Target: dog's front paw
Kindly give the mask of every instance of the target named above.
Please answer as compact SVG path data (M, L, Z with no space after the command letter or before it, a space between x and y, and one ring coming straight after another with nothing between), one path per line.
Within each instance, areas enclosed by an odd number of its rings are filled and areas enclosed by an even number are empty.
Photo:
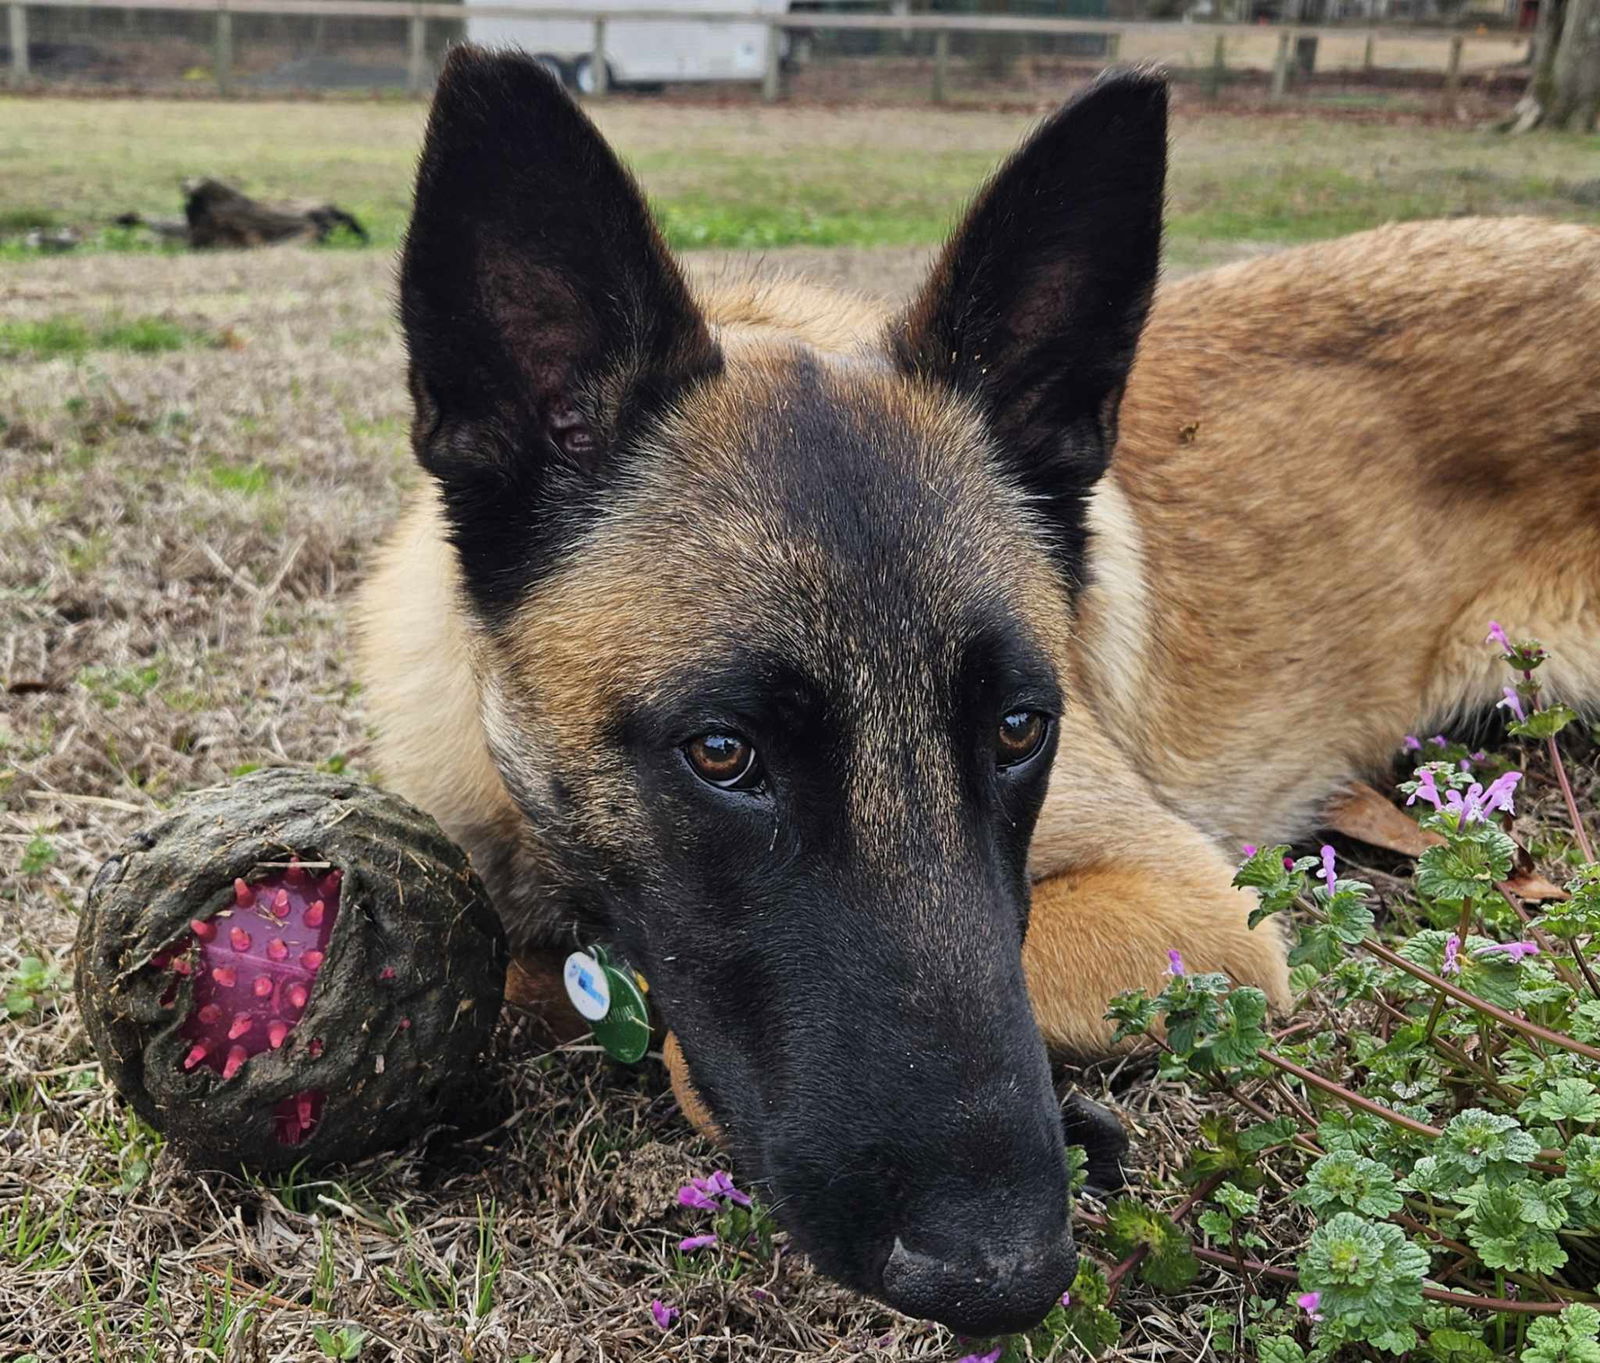
M1175 966L1191 973L1221 972L1238 984L1259 987L1277 1012L1291 1007L1284 935L1271 922L1253 930L1247 926L1254 896L1230 885L1231 871L1214 855L1197 867L1181 862L1171 866L1101 866L1067 871L1038 883L1034 888L1033 913L1024 949L1024 962L1036 1018L1048 1044L1058 1052L1083 1056L1104 1055L1112 1050L1113 1025L1104 1016L1111 997L1134 988L1157 993Z

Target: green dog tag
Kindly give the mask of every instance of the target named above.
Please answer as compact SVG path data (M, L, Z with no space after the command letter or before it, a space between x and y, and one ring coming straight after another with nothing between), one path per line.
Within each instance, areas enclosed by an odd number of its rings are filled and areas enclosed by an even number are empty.
M609 1055L625 1063L635 1063L647 1053L651 1033L648 1008L634 975L625 963L615 961L603 946L595 946L586 951L573 952L567 959L563 971L564 985L575 1008L591 1025L594 1036Z

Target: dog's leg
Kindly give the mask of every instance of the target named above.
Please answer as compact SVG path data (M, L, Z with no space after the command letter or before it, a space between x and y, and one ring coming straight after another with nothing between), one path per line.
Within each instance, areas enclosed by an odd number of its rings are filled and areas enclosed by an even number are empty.
M1061 751L1072 753L1081 774L1075 780L1054 779L1035 836L1030 864L1035 881L1030 922L1023 953L1030 994L1041 1030L1052 1050L1073 1055L1104 1055L1115 1027L1104 1019L1106 1005L1116 993L1135 988L1159 990L1175 949L1189 972L1223 972L1240 983L1262 987L1277 1010L1290 1005L1282 930L1270 920L1254 931L1246 925L1255 897L1230 885L1235 868L1201 831L1162 805L1085 706L1071 707L1062 718Z
M1024 949L1024 964L1035 1013L1048 1046L1068 1054L1097 1055L1110 1051L1113 1025L1105 1019L1106 1004L1117 993L1137 987L1158 992L1170 965L1169 951L1177 951L1189 973L1221 971L1239 983L1261 987L1277 1010L1290 1004L1283 935L1272 921L1252 931L1246 925L1254 898L1230 885L1231 868L1200 835L1179 824L1193 839L1184 847L1165 846L1140 863L1091 864L1057 874L1035 885L1031 921Z

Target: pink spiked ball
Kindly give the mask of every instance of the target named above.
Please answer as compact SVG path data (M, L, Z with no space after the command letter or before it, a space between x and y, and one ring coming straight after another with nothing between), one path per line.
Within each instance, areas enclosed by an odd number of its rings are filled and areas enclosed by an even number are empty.
M190 920L190 940L180 939L163 953L175 961L192 952L199 956L192 1009L179 1032L194 1043L184 1057L185 1070L204 1064L230 1080L258 1053L279 1049L304 1012L338 914L342 872L334 867L314 876L292 855L286 868L249 881L236 877L230 902L213 918ZM274 1112L282 1142L300 1145L320 1118L325 1094L310 1088L284 1099Z

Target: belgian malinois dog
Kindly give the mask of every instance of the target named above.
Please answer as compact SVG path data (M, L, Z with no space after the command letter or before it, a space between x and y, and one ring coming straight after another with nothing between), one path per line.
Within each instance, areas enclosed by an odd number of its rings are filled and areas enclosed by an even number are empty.
M818 1265L849 1285L973 1335L1029 1325L1057 1298L1074 1271L1061 1121L1046 1055L1105 1050L1112 993L1159 982L1172 950L1289 1003L1282 940L1245 926L1250 899L1230 885L1238 843L1304 834L1322 799L1351 777L1385 767L1408 728L1497 699L1501 667L1481 642L1490 617L1552 648L1551 682L1571 702L1600 693L1600 234L1530 220L1396 226L1183 281L1156 300L1166 138L1164 85L1145 73L1106 76L1044 123L984 189L913 304L895 315L833 292L781 282L694 296L657 235L637 188L584 116L530 60L457 48L446 65L428 129L400 282L418 458L429 475L362 601L363 665L382 775L467 846L521 949L603 939L643 974L688 1067L684 1082Z

